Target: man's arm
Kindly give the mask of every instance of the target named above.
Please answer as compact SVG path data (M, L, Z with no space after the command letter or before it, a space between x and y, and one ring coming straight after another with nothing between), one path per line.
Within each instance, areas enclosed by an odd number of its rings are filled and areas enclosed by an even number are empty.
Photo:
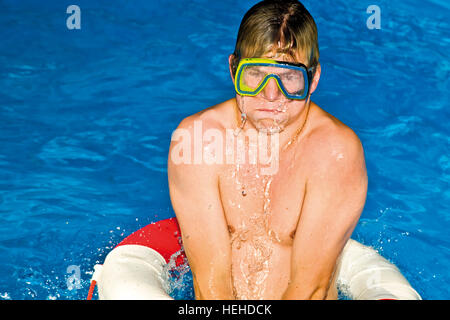
M319 156L320 164L313 166L318 169L307 179L306 192L301 214L297 228L292 250L290 283L282 299L326 299L335 270L336 262L347 241L350 237L358 221L364 206L367 190L367 177L363 149L358 137L348 128L344 135L333 142L333 152Z
M169 150L168 169L169 186L171 201L181 229L183 244L193 276L196 299L234 299L233 295L231 275L231 247L228 229L219 193L217 167L205 164L181 163L174 160L177 155L171 154L180 151L176 146L178 142L173 141ZM191 139L190 144L184 144L191 146L190 154L194 156L193 143L193 120L190 116L181 122L178 129L186 130L185 133L189 133Z

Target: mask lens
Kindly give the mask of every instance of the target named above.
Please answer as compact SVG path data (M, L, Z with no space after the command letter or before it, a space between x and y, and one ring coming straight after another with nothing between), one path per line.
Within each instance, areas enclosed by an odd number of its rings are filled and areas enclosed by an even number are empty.
M285 70L280 70L279 74L278 74L285 89L289 94L294 94L292 95L299 94L303 94L303 91L305 87L303 72L301 70L291 69L283 69ZM282 69L284 68L279 68Z
M242 79L245 86L251 90L256 90L262 82L267 74L262 66L246 66L243 71L243 75Z
M305 88L305 79L303 70L298 68L293 68L281 66L253 65L248 65L243 68L241 78L241 87L246 89L248 91L256 91L269 74L272 77L277 76L281 81L280 87L282 85L288 94L295 95L302 95Z

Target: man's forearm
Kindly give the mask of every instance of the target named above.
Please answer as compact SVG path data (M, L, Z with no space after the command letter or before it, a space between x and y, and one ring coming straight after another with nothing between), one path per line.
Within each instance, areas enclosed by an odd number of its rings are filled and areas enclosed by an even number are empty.
M231 279L225 279L223 277L221 281L216 278L214 281L208 281L207 285L206 283L200 288L195 277L194 278L194 288L196 300L236 300L234 293Z
M282 300L322 300L326 299L328 292L327 288L320 286L309 288L305 286L301 287L297 285L289 285L282 297Z

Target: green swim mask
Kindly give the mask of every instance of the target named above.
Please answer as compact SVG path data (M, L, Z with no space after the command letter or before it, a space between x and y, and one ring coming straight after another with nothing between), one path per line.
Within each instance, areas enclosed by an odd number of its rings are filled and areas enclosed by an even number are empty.
M300 63L294 63L263 58L245 58L240 61L235 76L235 88L237 93L244 96L255 96L261 92L265 87L270 79L274 78L280 90L287 98L301 100L305 99L309 93L310 84L315 68L308 68L304 65Z

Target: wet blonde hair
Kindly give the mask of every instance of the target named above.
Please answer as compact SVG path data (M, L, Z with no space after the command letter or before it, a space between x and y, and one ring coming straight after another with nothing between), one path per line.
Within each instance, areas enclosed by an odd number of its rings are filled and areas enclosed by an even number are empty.
M255 5L244 15L239 28L235 49L232 59L232 66L233 74L235 74L238 63L241 58L285 55L293 61L298 61L302 53L306 59L308 68L318 65L319 55L317 28L314 20L310 14L306 9L299 1L285 0L266 0L260 2Z

